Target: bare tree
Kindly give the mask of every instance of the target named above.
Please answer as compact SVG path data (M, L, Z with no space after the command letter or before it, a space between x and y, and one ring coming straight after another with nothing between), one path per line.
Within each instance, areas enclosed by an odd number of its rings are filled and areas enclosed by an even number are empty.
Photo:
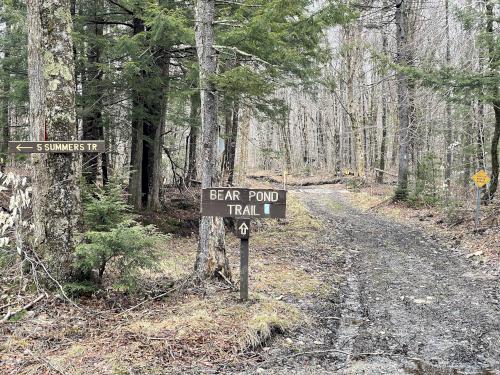
M451 182L452 162L453 152L452 154L453 131L451 104L448 100L446 106L446 122L445 145L446 149L445 153L446 157L445 170L445 182L448 188L447 193L448 195L450 192ZM450 36L449 13L449 0L445 0L445 14L446 48L446 57L445 57L447 65L450 65L451 61L450 46Z
M406 199L408 192L408 174L409 170L408 149L410 133L409 134L410 120L410 100L409 79L404 72L398 71L397 76L398 106L399 132L399 159L398 184L396 194L396 199ZM404 66L410 64L408 29L408 15L412 0L396 0L395 22L396 24L396 42L397 46L396 61L399 65Z
M365 157L365 149L363 143L362 132L360 128L359 111L355 95L354 86L360 60L359 41L361 29L361 24L357 24L346 27L346 42L348 43L346 55L347 73L347 109L354 141L353 144L353 151L356 163L356 175L360 177L365 177L366 160Z
M388 92L387 78L383 76L382 87L382 115L381 119L382 131L380 147L379 163L378 163L380 171L377 176L377 183L383 183L384 174L385 166L386 157L387 149L387 123L388 101L387 99L388 95L387 90ZM387 35L384 25L381 30L382 36L382 52L385 56L387 53L388 42L387 39ZM386 4L384 1L384 7Z

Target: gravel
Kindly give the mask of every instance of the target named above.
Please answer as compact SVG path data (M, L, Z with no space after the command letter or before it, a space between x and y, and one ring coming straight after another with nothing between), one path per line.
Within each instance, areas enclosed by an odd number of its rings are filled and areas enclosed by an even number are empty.
M398 223L370 212L365 213L353 207L342 190L314 187L295 190L313 215L322 219L326 225L317 242L308 247L294 250L313 268L321 267L321 271L331 278L324 280L339 289L327 300L322 299L309 305L310 313L320 316L311 327L297 332L289 339L304 344L298 349L270 349L268 358L256 368L246 370L242 373L288 374L500 374L500 284L498 276L477 268L462 252L434 234L426 233L421 229Z

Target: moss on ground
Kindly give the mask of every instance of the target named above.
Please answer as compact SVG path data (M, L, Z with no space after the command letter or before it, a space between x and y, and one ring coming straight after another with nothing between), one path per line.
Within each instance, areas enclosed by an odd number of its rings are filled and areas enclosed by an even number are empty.
M252 300L245 303L238 302L233 295L222 293L206 298L194 295L184 298L182 303L177 304L166 311L160 319L139 319L130 323L126 328L130 333L143 335L150 340L165 340L174 354L186 349L190 354L191 360L203 355L217 359L217 361L231 363L244 351L262 346L277 332L286 332L307 321L306 316L296 306L262 295L255 296Z

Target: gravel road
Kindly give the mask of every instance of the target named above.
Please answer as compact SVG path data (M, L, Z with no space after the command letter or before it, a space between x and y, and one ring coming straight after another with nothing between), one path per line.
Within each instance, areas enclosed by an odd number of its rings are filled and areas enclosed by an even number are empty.
M322 314L339 316L335 322L325 319L322 327L316 327L315 335L324 335L319 339L325 345L305 348L302 355L281 355L280 360L263 364L258 372L268 374L485 374L500 374L500 285L498 274L477 269L461 250L452 248L447 241L421 229L395 222L374 213L365 213L353 207L342 190L325 188L304 188L295 192L307 205L312 215L319 217L326 223L316 247L333 247L342 256L335 260L335 266L343 269L335 312L320 310Z

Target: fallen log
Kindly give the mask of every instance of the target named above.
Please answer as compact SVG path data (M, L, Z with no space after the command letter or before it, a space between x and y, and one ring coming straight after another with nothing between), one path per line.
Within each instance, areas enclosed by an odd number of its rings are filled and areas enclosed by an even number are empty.
M321 185L336 184L340 184L348 181L350 178L342 178L341 177L337 178L324 180L312 180L293 182L287 182L286 186L312 186ZM257 180L261 180L272 183L283 184L282 180L271 176L257 175L249 175L248 178Z
M312 186L321 185L340 184L346 182L350 179L347 178L337 178L329 180L309 181L300 182L289 184L287 185L298 186Z
M386 174L390 176L395 177L396 177L397 179L398 175L387 171L382 170L378 168L374 168L375 171L381 173Z
M267 182L282 184L283 182L282 180L278 180L278 179L271 176L259 175L250 175L247 177L252 179L259 180L263 180Z

